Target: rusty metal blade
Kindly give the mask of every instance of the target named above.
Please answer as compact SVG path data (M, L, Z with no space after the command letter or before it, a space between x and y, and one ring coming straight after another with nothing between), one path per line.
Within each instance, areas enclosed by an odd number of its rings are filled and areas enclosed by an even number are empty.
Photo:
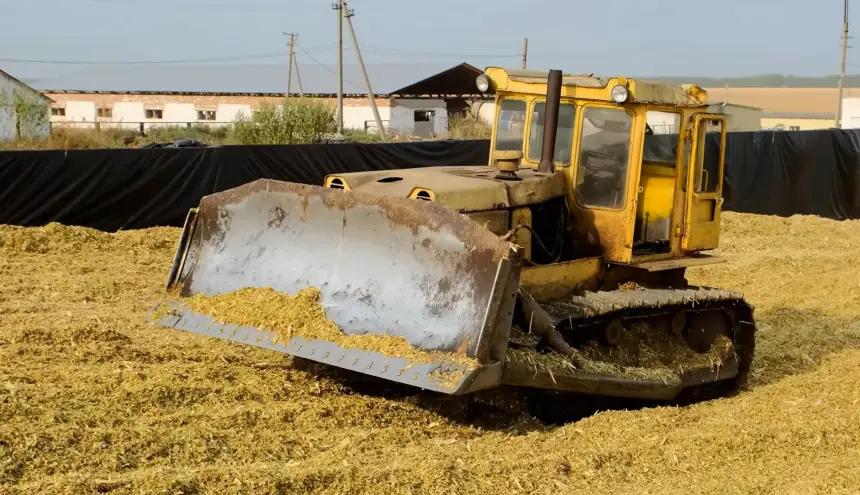
M416 348L477 359L481 364L492 364L489 351L495 339L508 339L505 330L511 318L506 301L515 297L520 259L512 246L470 219L437 204L406 199L374 196L364 193L267 180L260 180L203 198L178 278L182 297L197 294L218 295L250 287L271 288L291 295L306 287L317 287L327 316L347 334L386 334L400 336ZM294 354L288 346L279 351Z

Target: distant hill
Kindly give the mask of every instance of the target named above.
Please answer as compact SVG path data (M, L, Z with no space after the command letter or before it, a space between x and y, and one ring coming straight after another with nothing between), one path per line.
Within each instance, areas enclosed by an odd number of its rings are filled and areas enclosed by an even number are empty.
M834 75L814 77L808 77L774 74L767 74L754 76L721 78L709 77L680 77L676 76L644 77L646 79L672 84L694 83L702 87L711 88L723 87L727 85L731 87L787 87L791 88L806 87L821 88L838 87L838 75ZM845 87L860 87L860 75L854 74L845 76Z

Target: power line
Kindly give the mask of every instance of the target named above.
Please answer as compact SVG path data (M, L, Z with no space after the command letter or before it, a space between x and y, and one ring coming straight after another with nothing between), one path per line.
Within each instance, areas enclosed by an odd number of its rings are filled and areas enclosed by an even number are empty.
M451 53L428 52L390 48L368 45L368 48L362 48L362 50L376 53L414 55L434 57L449 57L472 58L520 58L521 54L508 55L500 54L473 54Z
M218 57L185 59L165 60L121 61L113 61L95 60L91 61L73 60L18 59L12 58L0 58L0 62L11 63L48 64L49 65L145 65L210 62L238 61L282 57L289 56L289 51L286 52L280 51L274 52ZM317 51L328 50L336 46L333 44L326 44L322 45L316 45L305 49L308 51Z
M279 51L277 52L270 52L220 57L211 57L165 60L108 61L104 60L60 60L5 58L0 58L0 62L9 63L41 64L48 65L152 65L240 61L273 58L289 56L289 51ZM369 46L362 51L393 55L460 58L518 58L522 55L482 54L466 54L429 52ZM330 43L299 49L313 59L309 52L318 51L324 51L336 48L335 44ZM314 59L318 64L323 65L318 60Z
M284 52L273 52L238 56L172 60L128 61L86 61L74 60L70 61L54 60L20 59L0 58L0 62L13 63L47 64L52 65L144 65L167 64L185 63L206 62L237 61L288 56L290 52Z
M0 58L0 62L7 63L37 64L48 65L88 65L111 66L136 65L161 65L191 63L224 62L274 58L289 56L289 51L278 51L252 54L218 57L160 60L113 61L99 60L61 60ZM522 55L480 54L466 54L427 52L368 46L362 50L368 52L392 55L436 57L465 58L518 58ZM316 45L308 48L303 48L296 44L299 49L318 64L331 71L328 67L312 56L309 52L329 50L337 46L333 44ZM350 83L357 87L355 83Z
M315 63L337 77L337 72L336 72L324 64L314 57L300 45L296 43L295 47L314 61ZM357 89L362 90L361 86L354 82L348 79L344 78L344 82L348 83L352 86Z

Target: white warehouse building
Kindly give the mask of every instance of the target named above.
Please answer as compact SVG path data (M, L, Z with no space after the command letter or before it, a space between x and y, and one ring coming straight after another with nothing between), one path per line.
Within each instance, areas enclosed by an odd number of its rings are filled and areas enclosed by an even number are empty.
M53 126L149 128L153 126L199 124L228 125L242 114L247 116L264 102L277 105L283 101L287 87L287 71L285 67L273 65L212 65L100 67L40 80L37 88L53 100L51 122ZM367 69L381 121L387 129L420 137L442 136L447 130L449 112L459 112L466 108L469 100L487 98L478 92L474 79L483 71L464 62L453 67L416 64L367 65ZM344 128L369 130L375 128L376 122L365 88L355 81L363 81L357 66L345 65L344 70ZM323 99L335 106L337 99L337 78L325 67L316 64L300 67L301 85L294 70L290 95Z

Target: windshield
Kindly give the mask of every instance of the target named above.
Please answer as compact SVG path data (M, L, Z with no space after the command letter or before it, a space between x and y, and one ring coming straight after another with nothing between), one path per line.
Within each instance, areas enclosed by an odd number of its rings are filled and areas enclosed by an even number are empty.
M526 104L525 100L505 99L501 101L496 138L495 149L501 151L519 151L523 149L523 145L525 129L526 111Z

